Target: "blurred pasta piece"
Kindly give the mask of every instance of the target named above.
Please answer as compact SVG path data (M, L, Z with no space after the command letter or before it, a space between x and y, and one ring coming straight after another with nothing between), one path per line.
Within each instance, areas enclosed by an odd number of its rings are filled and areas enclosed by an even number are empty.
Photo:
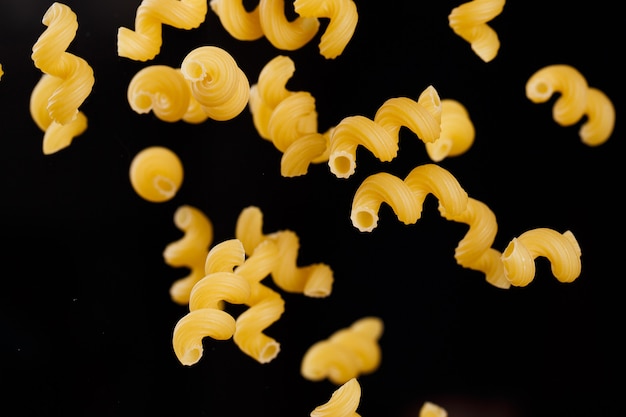
M472 50L485 62L490 62L497 56L500 46L500 41L498 35L487 23L502 13L505 4L505 0L472 0L455 7L448 16L449 25L458 36L470 43Z
M329 401L315 408L310 414L311 417L361 417L356 411L360 403L361 397L361 387L356 378L352 378L343 384L333 392Z
M465 153L471 147L474 142L475 136L475 129L467 110L460 102L452 99L443 99L441 102L441 132L439 138L433 142L425 142L426 150L431 160L438 163L448 157L454 157Z
M158 203L164 202L173 198L178 191L182 183L184 174L182 163L177 154L167 148L160 146L150 146L137 153L131 162L129 173L130 181L134 190L139 196L148 201Z
M448 415L447 410L440 406L432 402L426 401L422 406L419 413L419 417L447 417Z

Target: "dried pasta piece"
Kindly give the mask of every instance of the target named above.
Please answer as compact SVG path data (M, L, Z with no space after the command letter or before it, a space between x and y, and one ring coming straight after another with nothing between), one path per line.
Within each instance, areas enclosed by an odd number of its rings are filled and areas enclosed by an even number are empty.
M198 208L188 205L182 205L175 210L174 217L174 225L185 234L181 238L168 244L163 251L163 257L166 264L178 268L188 268L189 274L184 277L177 279L170 288L170 295L173 301L181 305L188 304L191 290L196 283L205 276L205 264L209 249L213 241L213 225L209 218Z
M136 193L145 200L152 202L164 202L173 198L178 191L182 183L184 174L182 162L176 154L170 149L160 146L152 146L144 149L135 155L130 165L129 174L131 184Z
M117 48L118 56L138 61L147 61L156 57L160 52L162 44L162 25L167 25L179 29L190 30L198 27L204 22L208 9L207 0L143 0L136 11L135 30L124 27L119 27L117 35Z
M332 173L339 178L349 178L356 170L356 152L359 145L363 146L382 162L388 162L397 156L400 127L406 127L425 143L436 141L440 137L441 129L441 101L437 91L433 86L428 86L420 95L417 101L405 97L389 98L377 111L373 121L363 116L350 116L343 119L332 131L330 138L330 145L329 166Z
M586 78L575 68L569 65L557 64L546 66L535 72L528 80L526 84L526 97L535 103L548 102L554 95L559 94L553 105L553 118L560 126L570 126L578 122L586 116L586 120L581 126L579 133L581 141L588 146L597 146L606 142L613 132L615 123L615 109L611 100L605 93L588 85Z
M4 70L3 69L2 64L0 64L0 80L4 74Z
M296 233L290 230L282 230L267 234L263 234L263 214L257 206L249 206L242 210L237 220L235 236L243 243L246 253L250 254L262 243L269 240L278 248L277 261L271 272L272 279L278 287L287 292L296 293L301 293L308 297L321 298L330 295L334 279L333 272L329 266L323 263L317 263L304 266L298 266L297 261L300 246L299 239Z
M440 406L434 403L427 401L421 406L419 414L419 417L447 417L448 415L447 410Z
M185 79L180 70L166 65L151 65L139 70L132 78L127 89L127 98L131 108L138 114L148 114L151 110L158 119L168 122L176 122L182 120L186 122L196 124L204 121L209 117L191 93L190 83Z
M522 287L527 285L535 278L535 259L540 256L545 257L550 261L552 273L560 282L567 283L573 282L581 273L581 249L573 233L569 230L561 234L550 228L537 228L525 232L511 240L503 252L501 257L507 279L515 286Z
M362 232L370 232L378 225L378 212L382 203L386 202L392 208L398 219L405 224L415 224L421 217L423 204L428 194L433 194L439 201L440 207L444 207L449 216L455 216L461 213L468 207L468 194L450 172L435 164L425 164L416 167L406 176L404 180L386 172L382 172L370 175L361 184L358 188L353 199L351 213L352 224Z
M361 375L374 372L379 366L381 362L381 350L378 342L382 335L384 328L383 322L379 317L367 316L356 321L349 327L336 331L327 339L316 342L306 350L301 363L301 373L304 378L313 381L319 381L327 378L335 384L340 385Z
M439 137L436 141L425 143L426 150L431 160L438 163L447 157L454 157L465 153L471 147L474 142L475 136L475 129L467 110L461 103L456 100L450 99L443 99L441 102L441 132Z
M192 95L197 100L208 117L214 120L222 121L231 120L241 113L248 103L250 87L247 77L230 54L222 48L214 46L201 46L190 51L183 59L180 70L185 78L190 82Z
M466 41L470 43L472 50L485 62L490 62L497 56L500 46L500 41L498 35L487 23L502 13L505 4L505 0L472 0L455 7L448 16L449 25L455 33Z
M361 397L361 387L356 378L352 378L334 391L329 401L328 402L317 407L310 413L310 417L361 417L356 411L360 403Z
M343 52L352 38L357 26L359 16L355 2L352 0L295 0L293 4L295 12L300 16L311 18L329 18L329 23L324 33L322 34L319 45L319 52L327 59L334 59L343 53Z
M498 225L496 217L492 210L484 203L469 196L466 209L455 215L449 215L444 206L440 204L439 211L444 218L469 225L469 229L455 249L455 258L458 264L465 268L476 270L484 273L487 282L498 288L507 289L511 286L504 272L504 266L501 260L501 252L492 248L498 229Z
M209 4L212 10L217 15L225 30L236 39L244 41L252 41L262 38L264 34L260 22L260 6L258 5L249 12L243 4L243 0L210 0Z

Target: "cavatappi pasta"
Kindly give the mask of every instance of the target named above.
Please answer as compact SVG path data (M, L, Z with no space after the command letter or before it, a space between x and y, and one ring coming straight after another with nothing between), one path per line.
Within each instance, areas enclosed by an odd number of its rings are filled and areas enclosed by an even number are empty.
M400 128L404 126L410 130L425 143L436 141L440 137L441 129L441 101L438 93L433 86L428 86L420 95L417 101L404 97L389 98L377 111L373 120L367 118L363 116L350 116L343 119L332 131L330 137L330 151L328 164L332 173L339 178L348 178L355 172L357 147L361 145L367 149L382 162L388 162L397 156Z
M209 218L198 208L188 205L182 205L175 210L174 217L174 225L185 234L181 238L167 245L162 254L166 264L176 268L185 268L189 270L188 275L175 281L170 288L170 295L173 301L182 305L188 304L191 290L196 283L205 276L205 264L209 249L213 241L213 225Z
M209 118L219 121L231 120L240 114L248 104L250 85L247 77L230 54L222 48L214 46L201 46L190 51L184 58L181 64L180 70L185 78L190 82L192 94Z
M136 13L134 30L124 27L119 27L117 35L117 48L118 56L138 61L147 61L156 57L160 52L162 44L162 25L166 25L181 29L190 30L198 27L204 22L208 9L207 0L143 0L137 9Z
M353 199L350 219L353 225L362 232L370 232L377 227L379 206L384 202L390 206L400 221L405 224L413 224L421 218L423 204L428 194L433 194L439 201L440 206L444 208L449 216L455 216L461 213L468 207L468 194L450 172L433 163L416 166L403 180L389 173L383 172L370 175L359 185Z
M447 157L454 157L465 153L471 147L474 142L475 136L475 128L467 110L461 103L456 100L450 99L443 99L441 102L441 130L439 138L435 141L425 143L426 150L431 160L438 163Z
M500 46L500 41L497 34L487 23L502 13L505 4L505 0L472 0L455 7L448 16L449 25L456 34L466 41L470 43L472 50L485 62L490 62L497 56Z
M183 181L184 173L182 162L176 153L166 147L158 146L150 146L137 153L131 162L129 170L129 175L131 184L135 192L144 199L151 202L164 202L173 198L178 191Z
M419 413L419 417L447 417L448 415L447 410L440 406L432 402L426 401L422 406Z
M259 75L257 83L250 87L249 107L256 130L262 138L273 143L276 148L283 153L281 160L281 175L285 177L293 177L306 174L310 164L327 162L329 154L330 130L324 133L318 133L317 113L314 98L310 93L302 91L298 92L289 91L286 87L287 82L293 75L295 71L294 62L287 56L280 55L275 57L264 66Z
M361 386L356 378L352 378L343 384L333 392L329 401L328 402L317 407L310 413L310 417L360 417L356 410L359 406L361 398Z
M333 271L329 266L323 263L317 263L299 267L297 262L300 245L299 239L296 233L290 230L282 230L267 234L263 234L263 214L257 206L250 206L243 209L237 220L235 236L243 243L246 253L250 254L262 243L269 241L277 247L278 251L276 263L271 271L271 276L275 284L284 291L292 293L301 293L312 298L321 298L330 295L334 279Z
M305 352L301 364L301 373L304 378L313 381L319 381L327 378L334 384L341 385L353 378L374 372L381 364L381 349L378 342L382 335L384 328L383 321L378 317L368 316L355 321L351 326L336 331L327 339L316 342Z
M581 249L573 233L568 230L562 234L550 228L536 228L525 232L517 237L512 239L503 252L501 258L504 265L504 270L507 278L513 286L522 287L527 285L534 279L536 269L534 260L538 257L546 257L550 262L552 272L558 281L565 283L573 282L581 273Z
M579 122L586 115L586 120L582 123L579 133L581 141L588 146L597 146L606 142L610 137L613 131L615 123L615 110L612 102L604 92L589 86L585 77L575 68L569 65L557 64L544 67L533 73L526 83L526 97L535 103L548 102L555 94L560 96L554 101L553 110L553 118L560 126L569 126Z

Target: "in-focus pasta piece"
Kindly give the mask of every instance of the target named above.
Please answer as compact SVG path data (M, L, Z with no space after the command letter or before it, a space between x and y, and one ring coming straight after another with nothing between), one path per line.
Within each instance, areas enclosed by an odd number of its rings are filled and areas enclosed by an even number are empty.
M534 279L536 270L535 261L537 257L545 257L550 261L552 273L560 282L567 283L573 282L581 274L581 249L573 233L569 230L561 234L549 228L537 228L525 232L510 241L502 254L502 260L507 278L513 286L523 287L527 285Z
M383 322L379 317L367 316L356 321L349 327L336 331L327 339L316 342L306 351L301 363L301 373L304 378L313 381L319 381L327 378L334 384L341 385L353 378L374 372L381 364L381 349L378 342L382 335L384 328Z
M166 264L178 268L185 268L189 269L189 274L175 281L170 288L170 295L173 301L182 305L188 304L191 291L194 285L205 276L205 264L209 249L213 241L213 225L209 218L198 208L188 205L182 205L175 210L174 217L174 225L185 234L181 238L167 245L163 252L163 257Z
M434 403L426 401L422 406L419 413L419 417L447 417L448 415L447 410L440 406Z
M455 33L466 41L470 43L472 50L485 62L490 62L497 56L500 46L500 41L498 35L487 23L502 13L505 4L505 0L471 0L454 8L448 16L449 25Z
M297 261L300 246L299 239L296 233L290 230L282 230L267 234L263 234L263 214L257 206L250 206L242 210L237 220L235 236L243 243L246 253L250 254L261 244L268 241L278 248L277 262L271 272L272 279L279 288L289 293L301 293L308 297L321 298L330 295L334 280L333 271L329 266L323 263L317 263L304 266L298 266Z
M132 77L127 90L127 97L130 107L138 114L148 114L151 110L158 119L168 122L176 122L182 120L186 122L196 124L204 121L209 118L191 92L190 82L185 79L180 70L164 65L151 65L140 70Z
M176 153L169 149L161 146L152 146L144 149L135 155L130 165L129 174L131 184L136 193L145 200L152 202L164 202L173 198L178 191L182 183L184 174L182 162Z
M85 60L67 51L76 34L78 23L76 14L64 4L56 2L51 5L43 16L42 23L47 27L32 47L31 57L35 66L44 73L31 94L30 103L31 116L40 129L44 131L43 154L52 154L70 145L73 139L83 133L87 128L87 118L79 109L91 92L95 81L93 70Z
M438 93L433 86L428 86L420 95L417 101L405 97L389 98L377 111L373 121L363 116L350 116L345 118L331 131L330 144L329 166L332 173L339 178L347 178L355 172L356 166L356 152L359 145L363 146L382 162L388 162L397 156L400 129L404 126L410 130L425 143L436 141L440 137L441 129L441 101Z
M324 133L318 133L317 112L315 106L315 99L310 93L302 91L298 92L289 91L285 86L295 71L295 66L290 57L279 55L268 62L260 72L257 83L252 85L250 89L249 109L252 115L254 124L257 131L262 138L273 143L276 148L283 153L281 160L281 175L285 177L292 177L304 175L308 172L309 165L328 161L331 129Z
M319 45L319 52L327 59L333 59L341 55L352 38L357 26L359 16L355 2L352 0L295 0L293 4L295 12L300 16L307 18L325 18L329 19L329 23L324 33L322 34Z
M466 152L471 147L474 142L475 136L475 129L467 110L460 102L452 99L443 99L441 102L441 130L439 138L435 141L425 143L426 150L431 160L438 163L447 157L452 157L460 155Z
M142 0L136 12L134 31L125 27L119 27L117 35L117 48L118 56L138 61L144 61L151 60L159 54L162 44L162 25L167 25L179 29L190 30L198 27L204 22L208 9L207 0Z
M423 204L428 194L433 194L439 201L440 207L444 207L449 216L455 216L461 213L468 207L468 194L450 172L435 164L425 164L416 167L406 176L404 180L386 172L382 172L370 175L361 184L358 188L353 199L351 213L352 224L362 232L371 232L378 224L378 212L382 203L386 203L392 208L398 219L405 224L415 224L421 217Z
M356 378L352 378L335 390L331 396L330 400L326 403L317 407L310 413L310 417L361 417L356 411L360 403L361 397L361 387Z
M231 120L241 113L248 104L250 85L246 75L231 55L222 48L214 46L201 46L190 51L183 59L180 70L185 78L190 82L192 95L197 100L207 116L213 120L222 121Z
M615 123L615 109L611 100L605 93L593 87L589 87L586 78L575 68L569 65L556 64L544 67L535 72L528 80L526 84L526 97L535 103L543 103L549 101L554 95L559 94L553 105L553 118L560 126L571 126L586 117L579 130L579 136L582 142L589 146L597 146L606 142L613 132Z
M264 35L260 22L260 6L258 5L249 12L243 4L243 0L209 0L210 7L218 17L224 28L228 33L236 39L244 41L251 41L259 39Z

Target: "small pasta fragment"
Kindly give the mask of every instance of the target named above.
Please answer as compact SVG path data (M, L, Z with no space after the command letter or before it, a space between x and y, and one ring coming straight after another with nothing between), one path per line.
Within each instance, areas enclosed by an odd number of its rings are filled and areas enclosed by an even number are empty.
M4 74L4 70L3 69L2 64L0 64L0 80Z
M485 62L490 62L497 56L500 46L500 41L497 34L487 23L502 13L505 4L505 0L472 0L455 7L448 16L449 25L458 36L470 43L472 50Z
M419 413L419 417L447 417L448 415L447 410L440 406L432 402L426 401L422 406Z
M474 142L475 136L475 129L467 110L460 102L452 99L443 99L441 102L441 132L439 138L433 142L425 142L426 150L431 160L438 163L447 157L452 157L460 155L466 152L471 147Z
M317 407L310 413L310 417L361 417L356 411L360 403L361 397L361 387L356 378L352 378L334 391L329 401L328 402Z
M129 171L130 181L133 188L139 196L148 201L158 203L167 201L173 198L178 191L182 183L184 174L182 162L174 152L167 148L160 146L152 146L144 149L135 155L131 163Z

